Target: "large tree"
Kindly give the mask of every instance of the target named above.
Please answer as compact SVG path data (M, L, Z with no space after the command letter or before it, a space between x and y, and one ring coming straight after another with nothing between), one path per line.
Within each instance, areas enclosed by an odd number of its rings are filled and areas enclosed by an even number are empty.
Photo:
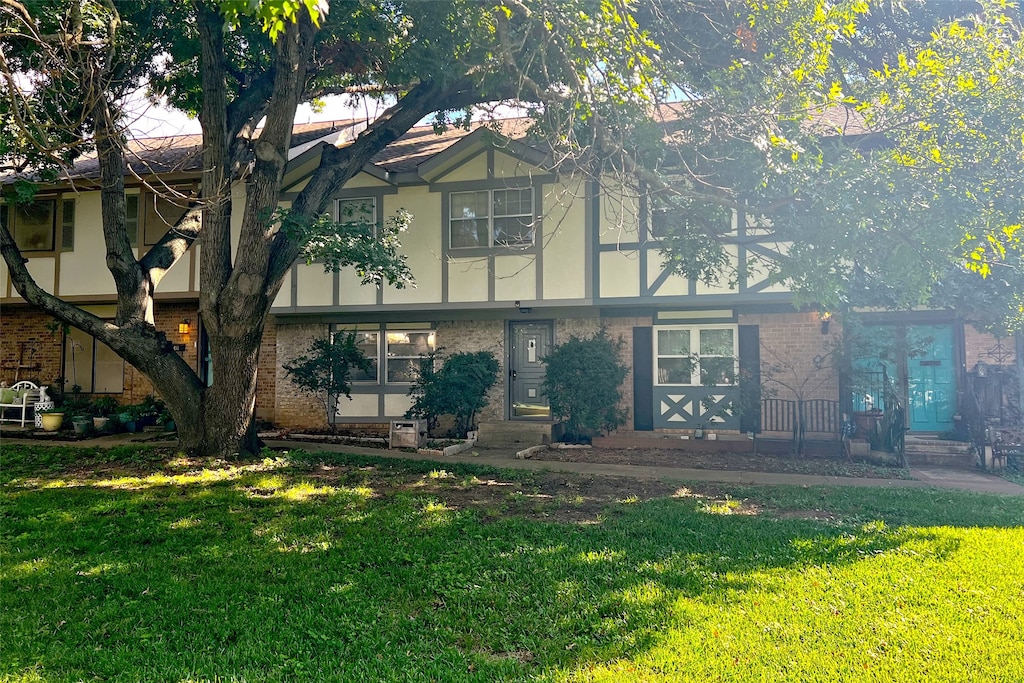
M393 234L370 244L355 237L336 239L340 227L321 218L333 194L376 154L426 116L438 112L442 121L475 105L506 100L568 102L567 92L587 80L587 92L575 92L576 101L631 103L644 99L640 67L655 50L624 5L613 3L337 2L331 7L309 0L158 2L110 2L106 0L4 1L0 7L3 47L2 127L10 134L0 152L9 169L36 169L45 181L81 153L94 152L98 156L106 261L117 290L117 316L111 323L44 291L33 279L8 230L0 229L0 247L15 287L27 302L97 338L144 373L165 399L178 424L182 448L190 452L225 454L253 448L252 428L257 356L268 311L292 263L311 247L337 247L330 261L400 282L409 275L395 252ZM126 169L125 99L142 78L168 97L173 105L197 114L203 133L201 192L180 222L139 260L127 235L124 184ZM347 147L325 148L318 166L287 212L276 210L298 104L336 93L364 93L386 98L392 105ZM216 381L207 389L153 325L154 293L165 273L195 242L201 243L200 310L208 335ZM242 213L239 244L231 245L231 217ZM245 199L235 206L230 189L244 179Z
M401 282L408 277L389 233L370 243L321 218L333 194L376 154L423 118L436 112L440 126L464 120L471 108L511 100L527 106L557 165L639 186L691 215L664 243L679 272L707 279L722 275L722 233L711 216L725 207L772 217L765 229L798 246L779 272L819 299L841 299L864 273L877 276L889 268L880 261L863 268L864 239L883 218L887 185L870 169L880 145L845 145L834 129L808 126L808 112L875 101L893 69L913 77L899 57L926 49L936 26L950 25L961 6L932 3L904 13L897 4L810 0L776 3L711 0L633 4L624 0L388 2L317 2L313 0L198 0L191 2L81 0L1 3L2 61L0 65L0 160L14 170L36 169L44 181L83 152L97 153L107 260L117 288L117 317L110 323L46 292L34 282L8 230L0 228L0 248L18 292L30 303L105 343L149 377L176 417L183 447L190 452L226 454L255 447L251 434L257 355L267 314L292 262L314 247L331 247L330 264L357 265L373 276ZM177 226L140 260L135 258L125 227L125 99L141 79L200 120L203 129L202 190ZM324 149L319 165L287 212L276 211L297 105L339 92L379 97L390 105L350 146ZM197 241L201 244L200 306L216 371L214 386L205 387L153 326L153 295L164 273ZM836 207L837 198L855 200L855 191L870 199L874 214L865 222ZM913 260L906 287L926 288L932 261ZM939 253L947 266L957 261L946 245L955 230L947 220ZM231 245L231 216L241 213L240 243ZM234 206L230 188L245 180L245 198ZM654 105L681 100L659 119ZM821 218L845 216L826 231Z

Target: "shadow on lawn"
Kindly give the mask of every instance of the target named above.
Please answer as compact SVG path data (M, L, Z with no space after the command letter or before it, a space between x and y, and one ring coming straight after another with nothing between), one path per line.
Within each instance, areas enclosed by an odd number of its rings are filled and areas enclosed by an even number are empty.
M0 488L0 631L9 635L0 646L0 674L17 674L37 665L57 678L89 677L164 680L217 677L280 680L298 677L382 680L488 680L524 677L638 654L655 646L667 625L700 622L677 604L680 598L724 605L746 590L772 591L780 570L847 565L912 544L914 551L939 557L955 550L955 542L922 529L889 527L875 521L843 525L751 515L712 514L704 500L686 497L617 505L602 524L564 525L509 518L482 524L476 513L448 508L441 496L405 492L383 496L370 480L366 485L313 483L265 463L263 469L241 470L183 480L101 478L78 486L49 488L54 478ZM872 506L912 502L890 490L871 493ZM864 505L863 496L836 492L837 505Z

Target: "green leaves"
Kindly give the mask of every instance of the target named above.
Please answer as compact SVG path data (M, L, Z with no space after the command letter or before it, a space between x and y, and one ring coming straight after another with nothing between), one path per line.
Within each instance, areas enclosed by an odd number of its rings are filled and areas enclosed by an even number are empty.
M283 233L303 246L303 253L308 263L318 262L323 264L325 272L336 272L345 267L353 267L360 276L364 285L388 283L398 289L414 284L413 274L406 264L406 256L399 253L401 234L407 230L412 220L412 214L402 209L381 223L374 224L357 221L336 222L325 214L308 220L286 209L279 209L274 217Z
M237 28L243 16L252 16L260 22L263 30L274 43L285 30L288 23L298 23L301 13L305 11L314 25L320 27L321 18L328 13L329 5L327 0L220 0L219 5L228 27L232 29Z
M565 342L553 348L544 361L545 367L544 392L550 404L553 417L566 419L566 438L577 439L586 436L586 432L609 431L621 424L625 416L619 405L621 398L620 387L628 371L619 356L623 344L621 340L614 343L603 329L587 340L573 335Z

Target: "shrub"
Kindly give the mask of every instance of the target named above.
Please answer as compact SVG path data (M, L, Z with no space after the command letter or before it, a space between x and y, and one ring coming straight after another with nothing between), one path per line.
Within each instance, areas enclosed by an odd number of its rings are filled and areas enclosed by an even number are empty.
M456 353L447 357L438 370L437 363L441 356L440 349L421 360L416 382L408 393L414 400L412 407L405 416L427 419L428 429L436 429L439 417L443 415L454 415L456 435L462 437L475 425L476 415L488 403L486 394L496 381L499 365L493 354L486 351Z
M552 416L567 421L565 440L580 440L590 432L607 432L622 424L626 414L618 406L621 399L620 386L627 374L627 367L620 361L619 354L623 344L621 340L612 343L604 329L587 340L572 335L567 342L554 347L545 360L546 370L544 390L551 407Z
M331 407L332 399L339 400L342 394L351 399L351 374L353 369L359 369L371 374L374 369L373 364L357 346L357 333L353 331L335 333L331 336L314 340L305 353L294 358L282 366L291 381L301 389L314 395L323 405L327 422L334 429L336 424L331 418Z

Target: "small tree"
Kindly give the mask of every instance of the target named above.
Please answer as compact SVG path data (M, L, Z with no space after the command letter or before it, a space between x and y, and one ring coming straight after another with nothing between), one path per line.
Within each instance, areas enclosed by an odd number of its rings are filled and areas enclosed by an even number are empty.
M621 397L620 387L628 371L619 356L623 341L612 342L603 329L591 338L583 339L573 336L566 342L553 348L545 360L546 370L544 389L551 407L552 416L565 419L567 423L567 439L577 440L584 436L585 431L605 432L615 428L625 420L625 412L618 407Z
M414 398L413 406L407 413L407 417L419 417L427 420L429 430L436 429L440 415L454 415L457 436L464 436L474 426L477 413L488 403L486 395L495 382L499 368L498 362L492 353L485 351L456 353L447 358L438 370L436 362L440 355L439 351L421 359L417 380L408 394Z
M316 397L324 407L327 423L331 426L332 432L336 430L335 422L331 420L331 408L332 398L336 400L343 394L351 400L351 372L355 369L370 373L374 370L373 364L357 346L357 332L349 331L314 340L306 352L283 364L283 368L291 381L300 388Z

